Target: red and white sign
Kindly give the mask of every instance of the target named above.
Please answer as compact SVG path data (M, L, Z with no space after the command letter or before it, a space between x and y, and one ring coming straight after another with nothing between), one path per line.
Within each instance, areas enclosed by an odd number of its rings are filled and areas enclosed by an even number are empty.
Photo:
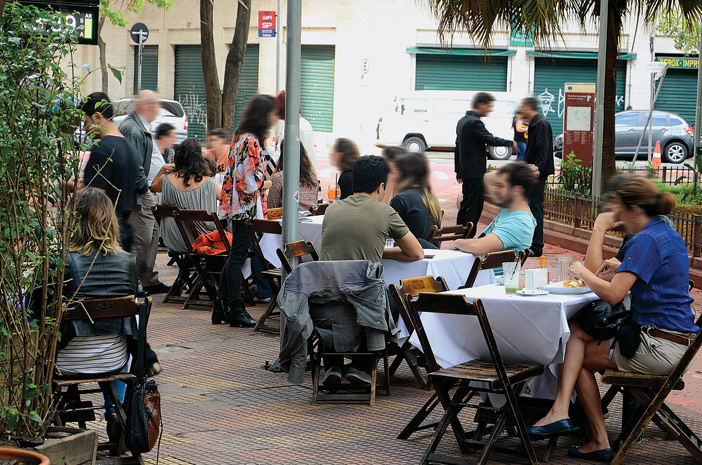
M276 30L276 11L259 11L258 20L258 29L266 29L270 30L271 29Z

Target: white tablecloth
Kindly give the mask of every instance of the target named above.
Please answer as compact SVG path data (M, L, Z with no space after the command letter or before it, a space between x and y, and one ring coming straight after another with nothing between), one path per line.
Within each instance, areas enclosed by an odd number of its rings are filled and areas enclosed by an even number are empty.
M465 295L471 302L478 297L482 301L502 357L507 362L525 362L542 364L548 366L544 374L528 383L535 397L554 398L557 384L557 365L563 362L566 344L570 335L567 321L589 302L598 298L594 293L575 295L552 295L525 297L514 294L506 295L504 285L490 285L453 291L449 293ZM421 317L428 338L440 367L447 367L478 358L490 358L489 353L476 317L468 316L424 313ZM414 333L410 338L410 342L417 347L421 348L417 337Z
M298 232L299 239L312 242L319 253L321 249L322 225L324 218L323 214L318 216L312 216L303 218L300 222ZM263 253L267 260L276 267L280 267L281 264L276 252L277 249L282 247L282 236L273 234L265 234L261 240L260 245ZM245 276L250 276L250 265L248 259L242 270Z
M403 279L423 276L444 277L450 289L454 290L464 285L474 261L475 257L471 254L456 250L434 249L424 249L425 257L434 257L410 262L388 259L383 259L384 275L386 286L392 283L399 285L399 281ZM479 272L475 285L479 286L495 282L492 271Z
M424 249L425 257L434 257L410 262L388 259L383 259L384 275L386 287L393 283L399 286L399 280L430 275L436 278L440 276L444 277L450 290L455 290L464 285L476 258L471 254L455 250L429 249ZM474 285L479 286L494 283L495 279L492 270L480 271ZM400 339L403 344L408 333L404 321L400 318L396 325L400 330Z

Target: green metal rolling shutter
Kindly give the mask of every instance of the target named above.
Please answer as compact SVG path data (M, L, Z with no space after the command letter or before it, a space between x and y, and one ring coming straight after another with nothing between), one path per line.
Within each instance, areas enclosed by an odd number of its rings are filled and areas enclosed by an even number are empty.
M697 90L697 69L668 69L654 109L674 113L680 116L693 126L695 119L695 109Z
M535 60L534 89L534 95L541 104L541 112L551 124L554 138L563 132L564 92L564 86L565 82L574 83L596 83L597 77L597 59L547 58L537 58ZM623 111L626 85L626 65L624 61L619 61L617 71L617 90L616 95L617 101L616 112Z
M335 47L331 45L302 45L301 52L301 113L308 120L315 131L328 132L333 132L334 94Z
M156 91L158 90L158 45L143 45L142 77L141 89L146 89ZM139 92L138 85L138 54L139 46L134 47L134 82L133 87L135 96Z
M232 126L232 133L234 132L243 112L243 110L247 102L258 93L259 54L259 44L248 44L242 65L239 84L233 125Z
M175 45L175 88L174 97L183 107L189 123L188 132L188 137L194 137L204 143L206 130L206 101L200 49L200 45Z
M506 91L507 75L507 57L491 56L487 57L477 56L459 56L447 54L443 55L423 54L416 54L416 77L415 90L454 90L467 91L471 90L480 91Z

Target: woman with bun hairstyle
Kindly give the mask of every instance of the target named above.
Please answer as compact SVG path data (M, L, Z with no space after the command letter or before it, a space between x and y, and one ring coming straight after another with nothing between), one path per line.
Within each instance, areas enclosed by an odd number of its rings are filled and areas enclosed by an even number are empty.
M658 215L669 215L676 202L671 194L659 192L653 183L642 178L631 178L617 185L610 198L609 207L613 215L612 225L622 223L627 234L634 235L626 246L623 260L617 268L610 262L605 262L594 274L578 260L569 269L569 273L579 278L601 298L612 305L619 303L630 290L633 298L633 323L620 330L615 339L598 344L598 339L586 334L574 320L569 323L571 335L567 343L564 363L560 367L557 394L553 405L547 415L527 429L531 435L546 436L572 430L573 425L568 416L568 407L575 387L592 430L592 440L578 448L570 448L567 455L583 459L609 462L613 457L605 427L599 392L594 372L605 368L658 375L668 375L679 361L697 332L688 287L689 265L688 251L682 237ZM611 281L600 278L610 274L615 274Z

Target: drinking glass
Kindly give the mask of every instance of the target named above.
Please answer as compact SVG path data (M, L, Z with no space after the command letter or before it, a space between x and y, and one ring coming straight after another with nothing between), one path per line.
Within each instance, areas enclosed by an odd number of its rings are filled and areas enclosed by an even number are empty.
M331 183L328 187L328 192L327 190L328 195L328 199L331 203L332 202L337 199L337 194L338 192L340 197L340 193L338 187L339 186L331 185Z
M568 279L568 269L573 262L573 256L569 255L557 256L557 272L559 281L564 281Z
M520 271L520 264L516 262L503 262L502 265L505 282L505 290L507 294L516 293L519 287Z

